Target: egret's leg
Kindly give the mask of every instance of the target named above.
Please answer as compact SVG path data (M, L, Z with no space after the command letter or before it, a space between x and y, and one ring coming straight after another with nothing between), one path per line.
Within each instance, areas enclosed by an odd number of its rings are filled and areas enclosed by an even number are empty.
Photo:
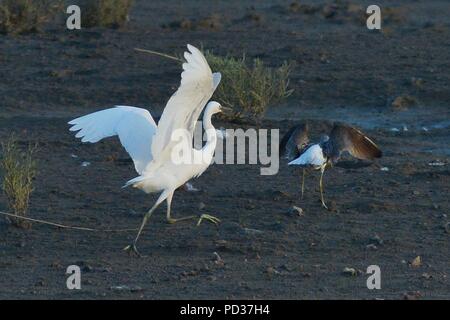
M303 199L304 195L305 178L306 174L306 169L303 168L302 171L303 169L302 178L301 194L301 199Z
M325 170L326 165L324 166L322 166L320 170L321 170L321 174L319 184L320 188L321 200L323 207L325 207L327 210L328 208L325 203L323 193L323 177Z
M148 220L160 204L166 199L167 195L168 194L164 191L150 210L145 214L138 232L136 237L132 244L129 245L124 248L124 250L137 255L137 256L141 256L136 247L136 244L142 231L146 224Z
M189 216L181 218L175 219L171 217L171 205L172 199L174 192L171 192L168 196L166 200L167 200L167 219L168 223L172 224L180 221L187 220L195 218L195 216Z
M175 219L171 217L171 203L173 195L173 191L167 198L167 221L172 224L180 221L192 219L196 218L196 216L189 216L181 218ZM215 224L219 223L221 221L217 218L206 214L202 214L199 219L197 223L197 226L201 224L202 220L207 220Z

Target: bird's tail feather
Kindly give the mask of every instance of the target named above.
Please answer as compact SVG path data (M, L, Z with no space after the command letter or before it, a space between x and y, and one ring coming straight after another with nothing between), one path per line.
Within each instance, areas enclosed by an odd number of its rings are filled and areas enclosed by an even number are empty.
M144 180L149 178L144 176L143 176L139 176L137 177L132 179L126 182L126 184L121 188L125 188L131 185L135 185L140 182L144 181Z

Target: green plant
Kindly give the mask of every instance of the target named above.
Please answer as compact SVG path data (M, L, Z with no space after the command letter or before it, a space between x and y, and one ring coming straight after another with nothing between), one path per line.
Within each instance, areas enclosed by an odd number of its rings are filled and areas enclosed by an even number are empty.
M7 34L9 33L14 34L20 34L38 31L40 27L54 17L57 11L62 9L63 1L61 0L0 0L0 33Z
M129 12L133 3L133 0L77 0L79 1L73 1L79 5L81 9L82 27L97 27L118 28L123 26L128 22Z
M278 68L272 68L266 67L260 59L254 59L249 67L247 63L245 55L240 59L234 58L229 56L221 57L206 51L205 56L212 69L212 70L222 72L222 80L215 93L216 99L223 105L233 109L233 113L226 116L232 120L236 120L245 117L251 117L258 121L264 114L269 106L279 102L290 95L294 91L289 86L289 76L292 68L291 64L286 62Z
M36 162L33 158L36 150L36 146L30 146L24 151L20 150L16 139L12 134L6 141L2 143L2 150L3 156L1 160L1 165L3 172L3 191L7 199L10 210L16 215L21 216L26 216L28 209L30 196L33 190L33 180L37 171L36 166ZM12 220L14 225L24 228L28 228L32 225L28 221L18 218Z

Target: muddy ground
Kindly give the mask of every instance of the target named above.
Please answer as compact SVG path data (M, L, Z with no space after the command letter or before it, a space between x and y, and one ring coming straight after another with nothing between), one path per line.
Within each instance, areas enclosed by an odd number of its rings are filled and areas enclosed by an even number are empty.
M308 176L305 199L299 199L299 172L283 162L276 176L260 176L258 165L213 165L193 183L199 192L177 191L172 206L175 217L204 213L213 214L223 221L218 227L205 223L198 227L191 221L170 225L165 222L165 205L154 215L139 242L139 248L146 258L130 258L121 249L134 238L134 232L95 232L61 229L35 223L30 231L17 229L0 216L0 299L105 299L192 299L273 298L300 299L355 299L450 298L449 202L450 74L450 6L447 1L378 1L383 15L382 31L368 31L361 17L366 1L339 2L336 7L327 6L330 2L301 1L311 7L292 5L290 1L136 1L127 27L120 30L94 29L70 32L57 23L39 34L0 37L0 139L6 138L10 132L18 133L22 144L39 142L39 171L31 201L30 216L64 224L102 229L136 228L156 197L131 189L120 189L124 182L136 175L130 161L118 142L112 139L93 145L83 145L70 134L66 122L76 116L118 104L146 107L155 115L159 115L167 100L179 84L180 67L169 60L134 52L133 48L138 47L179 54L187 42L210 49L217 53L261 57L268 65L277 66L287 59L296 63L290 81L295 93L280 106L272 106L260 127L279 128L282 134L299 119L310 121L316 135L327 129L333 121L342 121L359 126L383 148L384 157L374 164L348 160L325 173L326 198L332 209L328 211L320 207L316 174ZM74 263L82 268L82 290L66 290L66 267ZM365 269L372 264L381 266L382 290L367 290ZM403 108L392 107L392 101L403 94L413 97L413 103ZM253 125L214 121L217 127L248 127ZM355 268L356 276L342 274L345 267ZM304 209L301 216L289 211L295 205ZM0 196L0 209L7 211L6 198ZM421 265L413 267L412 261L421 256Z

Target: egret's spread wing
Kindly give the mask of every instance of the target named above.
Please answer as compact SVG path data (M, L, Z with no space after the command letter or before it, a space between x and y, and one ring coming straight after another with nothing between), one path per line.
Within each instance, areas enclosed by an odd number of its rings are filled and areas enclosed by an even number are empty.
M280 143L280 156L285 156L289 161L299 156L301 149L305 147L309 143L308 131L308 127L306 123L300 124L292 127L283 137Z
M370 160L381 157L382 153L378 146L369 138L360 131L352 127L339 124L335 124L332 130L329 141L332 147L332 157L338 157L342 152L347 151L353 156L359 159Z
M185 52L184 56L187 62L183 64L183 71L181 75L181 83L178 89L169 100L160 119L154 141L152 145L152 152L154 159L164 152L163 151L172 146L171 140L172 134L175 130L180 129L188 130L192 139L196 122L201 112L212 95L219 83L221 78L220 72L212 74L211 70L203 54L195 47L188 45L189 52Z
M156 131L156 124L148 110L134 107L122 106L116 107L96 112L80 117L69 122L71 126L70 131L79 131L76 135L77 138L82 138L82 142L86 142L95 143L107 137L118 135L122 144L131 157L134 163L136 171L140 174L145 168L148 163L152 160L151 147L153 137Z

